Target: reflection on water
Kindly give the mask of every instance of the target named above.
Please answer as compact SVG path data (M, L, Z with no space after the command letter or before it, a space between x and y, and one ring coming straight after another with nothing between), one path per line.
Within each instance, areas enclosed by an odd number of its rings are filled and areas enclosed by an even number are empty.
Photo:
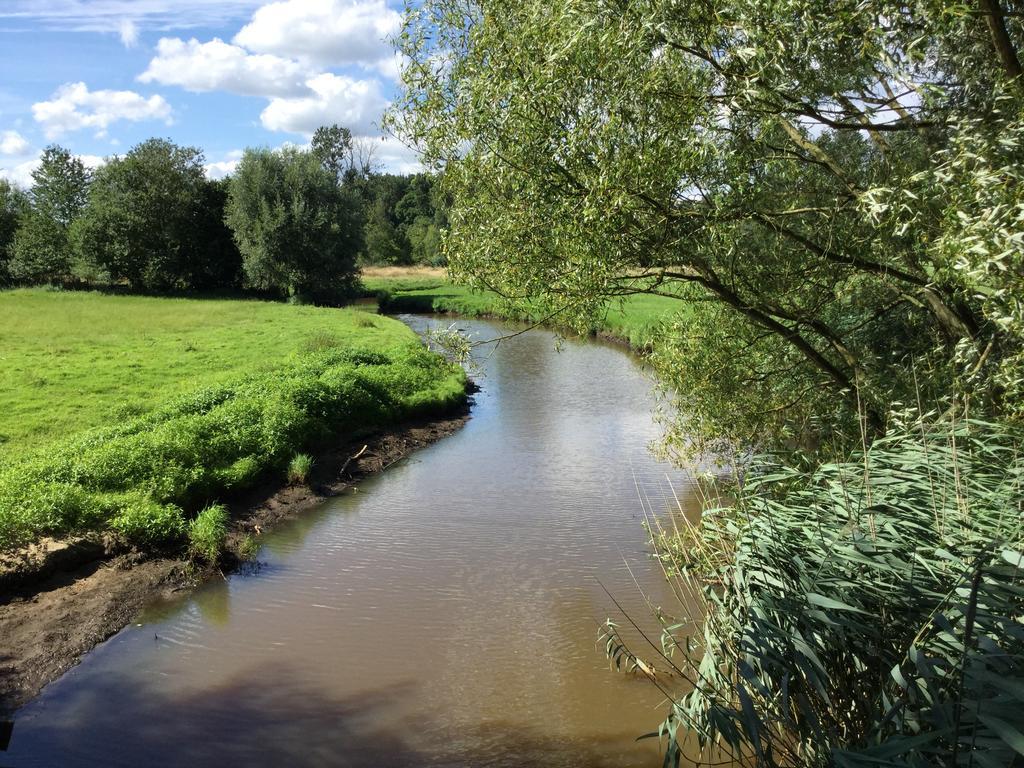
M672 611L671 593L647 551L638 489L656 511L674 507L671 485L688 504L689 478L652 459L646 448L656 436L649 383L634 360L617 348L570 340L557 352L551 334L532 331L480 356L479 392L467 427L264 538L258 566L173 601L156 604L19 714L7 762L12 765L293 766L646 766L659 764L657 743L634 738L653 729L664 714L659 694L649 683L611 673L595 642L600 622L616 613L605 587L649 630L653 622L637 586ZM484 337L498 335L504 326L467 320L459 325ZM417 328L432 321L408 318Z

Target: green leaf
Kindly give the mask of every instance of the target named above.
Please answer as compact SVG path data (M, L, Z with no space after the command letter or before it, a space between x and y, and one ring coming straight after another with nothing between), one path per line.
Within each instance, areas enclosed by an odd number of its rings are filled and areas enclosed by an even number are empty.
M828 609L850 611L860 613L866 612L848 604L825 596L817 593L806 593L806 599L812 604Z

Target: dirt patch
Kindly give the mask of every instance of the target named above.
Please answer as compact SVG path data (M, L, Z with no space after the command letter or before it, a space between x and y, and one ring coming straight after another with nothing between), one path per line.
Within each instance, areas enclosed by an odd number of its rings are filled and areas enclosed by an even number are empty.
M415 266L367 266L362 269L362 276L369 278L398 278L407 279L426 278L443 280L447 278L447 270L443 267Z
M193 587L224 570L200 573L183 559L120 551L100 537L81 537L69 541L42 541L20 557L20 564L0 563L0 599L0 717L5 717L37 695L43 687L79 662L83 655L127 625L149 600ZM293 517L350 487L362 477L383 470L414 451L458 430L469 419L469 404L448 419L413 422L350 441L319 455L308 484L283 487L272 481L228 502L233 515L228 545L234 556L221 569L228 570L243 562L246 545L279 522Z

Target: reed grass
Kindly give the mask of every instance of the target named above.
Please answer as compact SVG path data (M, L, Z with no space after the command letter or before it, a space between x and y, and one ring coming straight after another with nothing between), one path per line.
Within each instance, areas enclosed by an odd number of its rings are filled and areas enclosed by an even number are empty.
M189 553L192 558L202 560L210 564L216 564L222 552L227 535L227 526L229 519L228 511L223 505L213 504L204 508L188 525Z
M301 484L306 483L315 462L312 456L306 453L298 453L290 460L287 470L287 479L290 484Z
M707 508L699 525L654 532L658 556L682 595L698 596L701 610L664 623L662 664L670 670L670 714L658 732L667 739L666 765L677 763L689 739L687 751L757 766L1007 766L1019 764L1024 754L1024 538L1022 528L1024 463L1021 435L1004 426L964 420L954 425L918 425L880 440L848 460L801 471L766 456L754 464L731 506ZM637 659L610 623L605 632L606 651L622 666Z

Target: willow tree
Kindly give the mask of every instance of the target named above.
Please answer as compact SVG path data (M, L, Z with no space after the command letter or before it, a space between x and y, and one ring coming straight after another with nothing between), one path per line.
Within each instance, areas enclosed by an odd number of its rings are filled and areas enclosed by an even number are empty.
M246 286L302 301L334 304L353 295L358 280L356 257L361 245L361 208L358 194L348 186L339 186L335 171L326 168L320 155L287 147L281 150L247 149L230 181L225 217L242 255Z
M418 145L428 162L445 168L444 184L454 200L445 247L454 276L518 303L537 305L584 329L611 303L638 292L678 298L680 311L665 327L654 358L664 379L685 403L685 432L714 440L782 439L809 422L855 434L858 420L871 432L882 431L890 404L914 398L930 405L952 393L963 376L1016 342L990 316L960 264L963 249L956 233L958 176L949 177L951 149L975 128L1019 117L1020 8L1007 12L994 0L975 6L930 1L898 3L881 0L698 0L523 0L428 0L408 8L399 46L408 59L404 92L391 117L393 127ZM1017 146L1001 149L1020 160Z

